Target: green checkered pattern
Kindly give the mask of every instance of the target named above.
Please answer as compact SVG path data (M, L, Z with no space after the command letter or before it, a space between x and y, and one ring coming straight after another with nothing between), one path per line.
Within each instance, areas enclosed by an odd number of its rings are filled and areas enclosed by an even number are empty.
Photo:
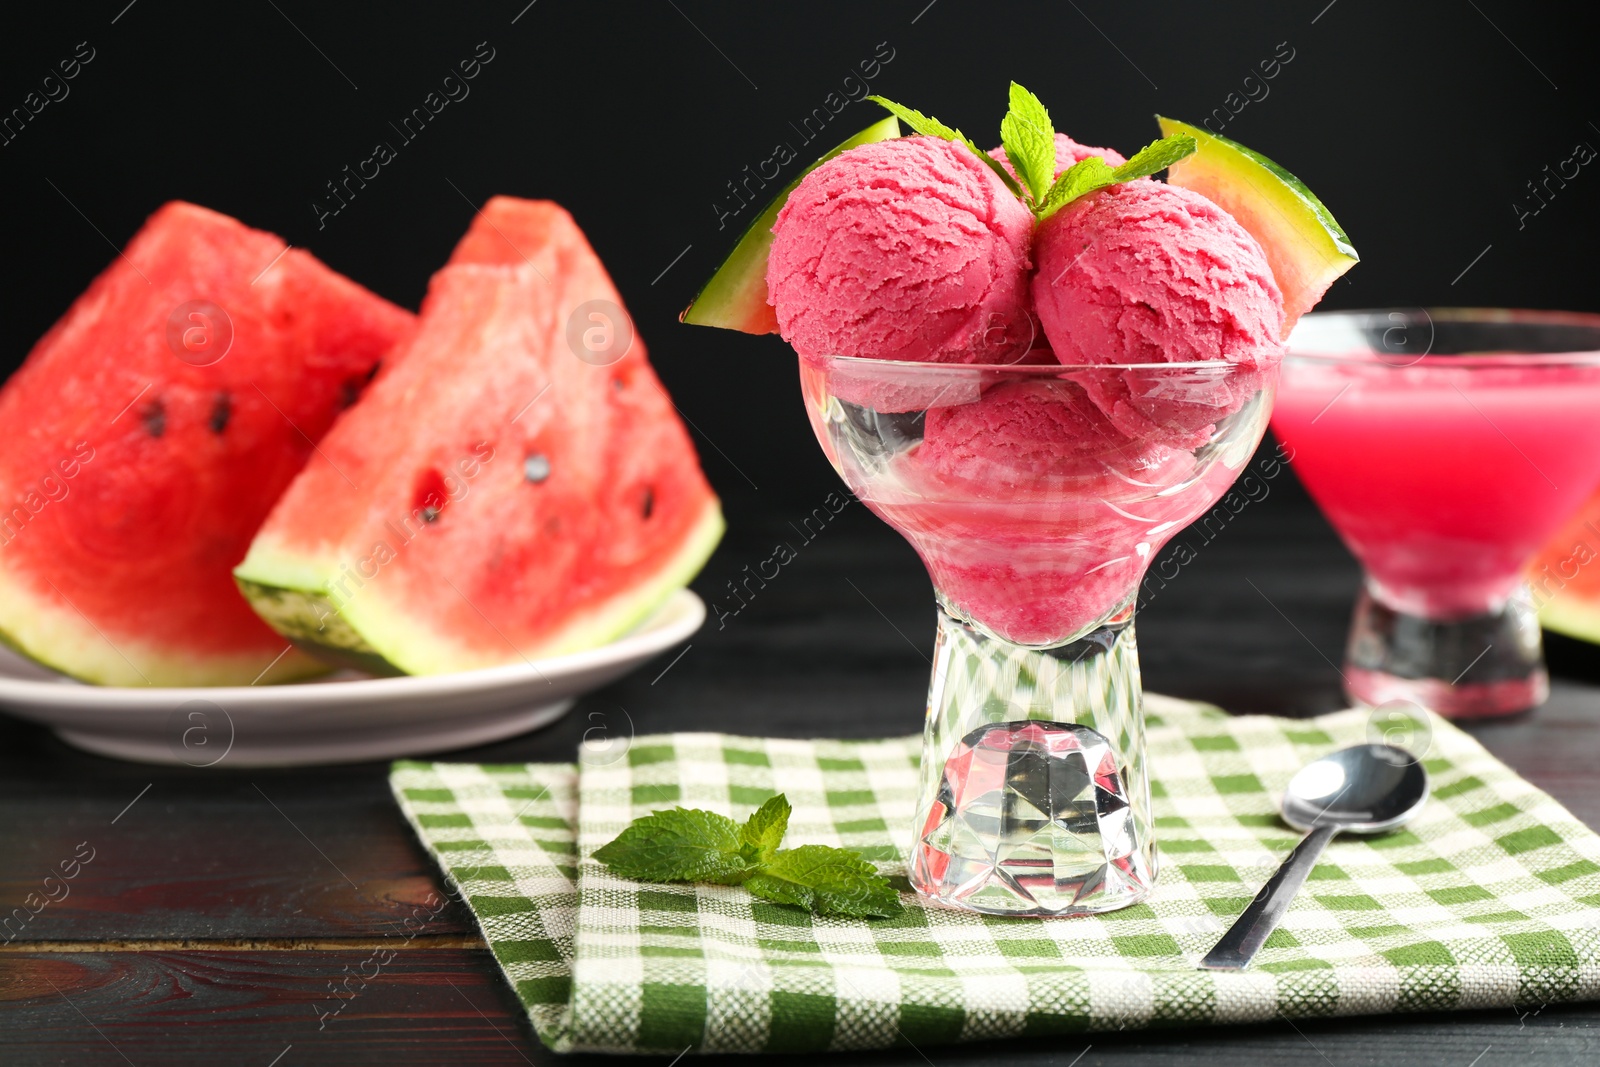
M1297 840L1275 816L1275 801L1295 768L1326 751L1369 739L1369 713L1352 710L1309 720L1229 716L1214 708L1147 695L1154 806L1162 867L1157 889L1146 903L1102 916L1050 920L985 917L921 903L907 890L903 916L888 920L823 919L722 886L639 885L586 858L638 816L678 803L744 818L768 795L783 791L795 807L787 844L818 843L859 849L902 884L914 801L917 740L806 741L689 734L637 738L624 754L614 746L582 766L397 763L391 783L408 818L471 908L544 1043L562 1052L824 1051L1143 1027L1460 1008L1510 1011L1600 996L1600 840L1554 800L1518 777L1461 731L1434 717L1426 759L1435 797L1408 828L1382 837L1336 839L1251 969L1214 973L1194 967Z

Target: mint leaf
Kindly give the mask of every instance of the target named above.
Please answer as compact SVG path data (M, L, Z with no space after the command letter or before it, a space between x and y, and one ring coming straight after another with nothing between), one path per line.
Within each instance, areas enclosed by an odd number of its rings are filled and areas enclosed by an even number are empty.
M879 104L887 109L917 133L963 143L975 148L970 140L958 130L943 123L912 108L897 103L877 95L869 95L866 99Z
M853 852L819 845L809 845L776 852L763 868L745 881L745 887L754 894L777 902L804 907L818 914L860 918L894 916L902 910L897 893L872 865Z
M1194 136L1178 134L1152 142L1114 170L1101 157L1087 157L1056 177L1055 135L1049 113L1038 97L1014 81L1009 89L1009 109L1001 124L1002 147L1017 176L1013 178L1004 166L981 150L964 133L914 109L874 94L866 98L886 108L916 133L961 143L991 167L1011 192L1027 203L1040 222L1071 202L1101 188L1154 175L1198 150Z
M1058 177L1039 207L1038 213L1041 220L1083 195L1117 183L1116 172L1099 156L1090 156L1078 162Z
M1198 145L1192 136L1179 134L1155 141L1143 148L1125 163L1113 169L1102 158L1095 156L1085 158L1061 175L1034 211L1041 221L1079 197L1108 186L1151 176L1194 153Z
M638 820L592 855L621 876L637 881L664 882L697 881L746 886L754 895L821 914L852 917L891 916L901 912L898 894L871 864L852 851L814 845L779 851L791 812L789 801L781 794L769 798L743 826L724 816L703 810L678 808L656 812Z
M941 138L963 144L995 172L1014 195L1023 196L1020 187L1000 163L989 156L960 131L916 110L874 94L865 98L884 107L918 134Z
M630 880L660 882L697 881L738 885L757 869L740 851L741 841L739 825L727 817L699 809L677 808L653 813L632 823L615 839L595 851L594 858Z
M740 854L752 862L767 862L777 850L785 833L792 808L785 796L778 794L768 799L750 818L740 830Z
M1055 176L1056 150L1053 126L1047 110L1038 98L1015 81L1010 84L1009 110L1001 124L1002 145L1020 180L1035 205L1042 204Z
M815 912L816 895L810 888L778 877L759 872L754 874L743 883L745 889L754 895L777 903L784 904Z
M1114 173L1118 182L1124 182L1152 175L1197 152L1197 143L1194 137L1182 133L1155 141L1138 152L1124 164L1116 168Z

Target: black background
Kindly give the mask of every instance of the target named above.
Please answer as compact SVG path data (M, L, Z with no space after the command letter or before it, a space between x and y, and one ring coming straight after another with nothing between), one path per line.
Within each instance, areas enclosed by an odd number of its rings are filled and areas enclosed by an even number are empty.
M1153 138L1155 111L1200 122L1286 41L1295 57L1223 131L1275 158L1306 180L1343 221L1364 261L1329 293L1326 307L1441 304L1597 309L1589 255L1600 211L1593 164L1520 229L1512 202L1581 140L1600 148L1593 55L1571 13L1499 0L1375 4L1361 0L1183 4L984 4L971 0L795 4L564 0L376 5L254 0L229 6L117 0L8 15L0 32L0 112L16 107L83 40L96 51L61 101L47 105L0 154L5 286L0 286L0 363L12 367L158 204L188 198L277 233L392 300L413 308L479 203L496 192L557 199L572 211L608 265L669 388L696 428L703 461L733 520L813 505L836 486L804 423L791 355L778 339L681 326L675 317L731 245L752 209L720 231L715 208L728 182L787 140L802 151L785 180L815 153L882 115L872 103L851 103L808 149L791 130L885 41L894 54L870 87L995 142L1009 78L1037 91L1062 129L1084 142L1131 150ZM414 142L402 145L388 124L404 116L486 40L496 57ZM312 206L342 169L367 157L379 139L397 144L398 157L321 228Z

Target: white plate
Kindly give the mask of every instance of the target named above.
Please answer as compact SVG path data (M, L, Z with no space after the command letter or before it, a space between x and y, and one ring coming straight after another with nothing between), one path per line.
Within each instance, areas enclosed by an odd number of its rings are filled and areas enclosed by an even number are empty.
M680 590L633 632L599 649L527 663L445 675L377 678L349 670L309 682L257 687L162 688L102 687L81 684L0 646L0 710L51 727L68 743L98 754L149 763L239 767L323 764L395 758L485 744L547 725L563 715L579 695L610 682L693 634L705 620L705 605L692 591Z

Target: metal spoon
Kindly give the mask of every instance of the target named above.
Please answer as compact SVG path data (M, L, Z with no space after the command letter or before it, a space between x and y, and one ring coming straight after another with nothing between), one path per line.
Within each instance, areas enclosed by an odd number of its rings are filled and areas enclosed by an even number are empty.
M1309 832L1199 965L1205 969L1235 970L1244 968L1273 931L1330 840L1341 831L1372 834L1395 829L1416 815L1429 795L1428 778L1417 757L1393 745L1363 744L1340 750L1307 764L1290 780L1281 805L1282 819L1294 828Z

